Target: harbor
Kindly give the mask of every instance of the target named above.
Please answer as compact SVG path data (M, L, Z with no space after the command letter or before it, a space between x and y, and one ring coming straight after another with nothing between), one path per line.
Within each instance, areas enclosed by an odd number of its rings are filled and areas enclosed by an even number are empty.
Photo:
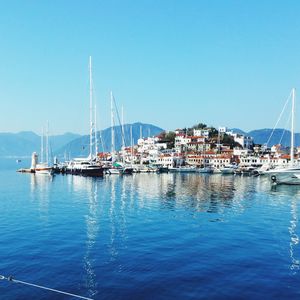
M300 62L299 55L300 1L173 1L126 0L106 1L30 1L3 1L0 11L1 26L0 73L0 300L262 300L300 300L300 263Z

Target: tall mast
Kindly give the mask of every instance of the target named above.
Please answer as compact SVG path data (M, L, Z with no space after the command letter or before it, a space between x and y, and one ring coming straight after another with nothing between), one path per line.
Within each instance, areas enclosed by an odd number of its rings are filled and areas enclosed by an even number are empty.
M44 157L44 127L42 127L41 143L41 154L40 161L42 164Z
M95 153L96 157L98 153L98 145L97 130L97 122L96 124L97 120L96 108L96 104L95 102L94 115L94 127L95 131L94 129L95 141Z
M125 140L124 125L124 109L122 105L121 112L121 118L122 126L121 124L122 130L122 147L124 150L125 144Z
M292 116L291 121L291 147L290 151L291 163L293 166L294 162L294 118L295 102L295 88L293 88L292 91Z
M133 161L133 139L132 128L132 124L130 127L130 132L131 146L131 164Z
M122 104L121 113L121 118L122 126L121 124L122 134L122 161L124 164L125 158L125 144L124 129L124 109Z
M110 94L111 98L111 148L112 156L114 156L115 148L115 144L114 146L115 140L114 123L114 111L113 104L114 106L113 99L113 94L111 90L111 96Z
M89 152L90 159L92 159L93 145L93 101L92 80L92 58L90 55L89 60L89 91L90 109L90 154Z
M47 121L46 136L46 162L48 166L49 163L49 122Z

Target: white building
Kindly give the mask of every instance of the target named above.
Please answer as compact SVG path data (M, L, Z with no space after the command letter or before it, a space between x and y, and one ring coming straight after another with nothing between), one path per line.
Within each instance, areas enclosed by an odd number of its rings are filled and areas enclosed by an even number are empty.
M194 129L193 131L193 135L196 136L202 136L206 138L210 137L209 136L209 130L207 129Z

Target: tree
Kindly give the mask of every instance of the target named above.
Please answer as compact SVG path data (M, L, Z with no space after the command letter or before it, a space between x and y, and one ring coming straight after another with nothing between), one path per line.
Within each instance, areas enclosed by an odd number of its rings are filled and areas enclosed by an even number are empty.
M175 141L176 133L172 131L166 132L167 131L163 131L159 136L159 138L160 138L162 142L166 142L167 143L167 147L170 149L174 147L175 143Z
M203 123L199 123L199 124L193 126L193 129L203 129L207 128L207 125Z

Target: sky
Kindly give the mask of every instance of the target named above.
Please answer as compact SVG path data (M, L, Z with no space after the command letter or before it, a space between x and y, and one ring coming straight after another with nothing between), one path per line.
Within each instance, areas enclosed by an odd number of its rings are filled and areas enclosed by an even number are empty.
M94 92L97 104L98 128L103 129L110 126L110 91L112 91L120 110L123 105L125 123L141 122L153 124L167 130L191 126L201 122L209 125L239 128L246 131L262 128L273 128L285 102L293 86L300 91L300 1L254 0L250 1L236 0L105 0L65 0L21 1L0 1L0 132L32 131L39 133L49 120L51 134L60 134L66 132L85 134L89 132L89 86L88 59L92 55ZM300 121L295 130L300 131Z

